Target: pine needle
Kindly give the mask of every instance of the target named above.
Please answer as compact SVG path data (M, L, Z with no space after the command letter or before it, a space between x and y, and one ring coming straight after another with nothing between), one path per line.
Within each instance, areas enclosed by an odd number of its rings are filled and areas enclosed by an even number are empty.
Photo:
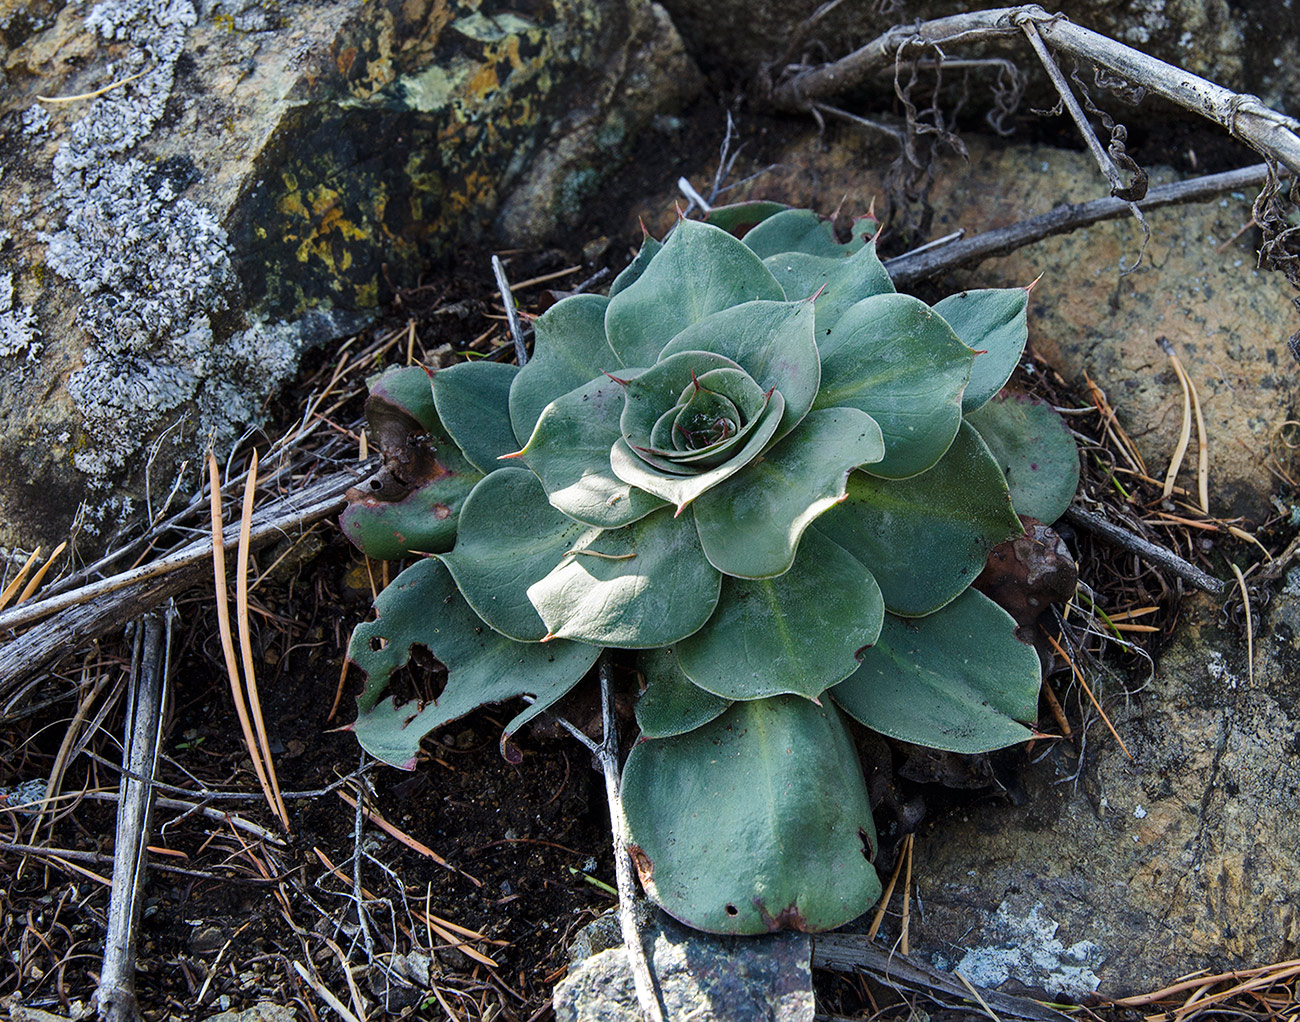
M882 923L883 918L897 882L902 872L904 861L901 846L900 851L895 867L883 893L875 915L866 935L868 940L874 940Z
M233 700L249 756L269 806L278 815L270 784L267 779L249 715L235 653L229 615L229 607L224 550L220 471L214 454L209 450L208 463L210 484L214 577L218 629Z
M41 549L38 545L29 557L13 580L0 593L0 610L9 604L14 594L24 582L28 573L40 555Z
M1253 623L1249 592L1242 572L1236 564L1232 562L1230 566L1237 581L1243 604L1246 622L1246 631L1248 662L1248 682L1253 689Z
M24 602L34 594L46 576L55 561L67 547L67 541L62 541L54 550L49 557L24 588L16 601L16 605Z
M1189 381L1176 355L1167 339L1161 337L1160 346L1170 358L1183 393L1183 413L1180 434L1164 480L1162 497L1167 498L1172 494L1176 477L1180 469L1190 442L1192 426L1192 405Z
M256 678L249 622L248 582L249 548L258 464L258 453L254 449L246 478L242 511L236 572L236 609L243 668L243 679L266 778L269 782L272 808L280 819L287 833L291 832L290 822L281 794L270 751Z
M1130 761L1135 760L1116 730L1105 711L1085 681L1081 672L1073 660L1054 637L1045 632L1049 642L1057 652L1070 666L1078 683L1090 700L1108 729Z

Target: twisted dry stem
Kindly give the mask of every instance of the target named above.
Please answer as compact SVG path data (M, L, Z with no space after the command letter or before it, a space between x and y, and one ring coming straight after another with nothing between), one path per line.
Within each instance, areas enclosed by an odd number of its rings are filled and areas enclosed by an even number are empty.
M1266 106L1255 96L1239 94L1065 19L1061 14L1050 14L1036 4L966 13L893 28L837 62L790 71L773 89L771 99L775 106L790 111L808 111L859 85L878 72L892 70L907 51L936 46L1010 38L1027 34L1025 26L1032 26L1045 44L1058 52L1090 61L1105 72L1217 123L1263 155L1300 174L1300 122Z

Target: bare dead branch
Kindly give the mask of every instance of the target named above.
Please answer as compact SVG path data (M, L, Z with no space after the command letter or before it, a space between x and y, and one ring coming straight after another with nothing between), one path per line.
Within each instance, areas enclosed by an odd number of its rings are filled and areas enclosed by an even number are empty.
M23 678L45 667L56 658L77 649L199 582L212 557L212 539L204 538L158 560L49 599L22 604L0 615L0 632L52 618L0 647L0 694L9 691ZM346 490L375 467L373 461L338 473L265 507L255 515L250 542L256 545L283 536L343 509ZM232 549L239 540L238 524L223 532L224 546Z
M1266 106L1256 97L1235 92L1071 22L1034 4L971 12L905 26L896 26L847 56L829 64L795 71L776 84L770 99L779 108L791 111L808 111L813 103L829 101L866 81L871 75L893 68L906 49L1004 39L1024 33L1024 25L1032 23L1046 44L1063 53L1092 62L1112 77L1143 88L1191 112L1214 121L1261 154L1300 174L1300 122Z
M99 984L96 997L102 1022L137 1022L141 1017L135 994L136 942L141 894L146 869L152 807L152 782L157 762L166 679L169 617L151 612L142 619L123 752L124 772L120 786L108 920Z
M1046 237L1129 215L1129 202L1113 197L1104 197L1083 203L1062 205L1045 214L931 249L926 247L886 261L885 266L896 285L902 286L987 258L1008 253ZM1262 164L1152 188L1138 205L1144 210L1208 199L1225 192L1261 186L1269 179L1269 167Z

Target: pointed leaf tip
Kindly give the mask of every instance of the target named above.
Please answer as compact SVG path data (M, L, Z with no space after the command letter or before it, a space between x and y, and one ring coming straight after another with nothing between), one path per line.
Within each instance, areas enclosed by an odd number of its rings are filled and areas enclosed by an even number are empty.
M498 456L498 460L505 460L518 458L522 456L525 450L521 449L521 450Z

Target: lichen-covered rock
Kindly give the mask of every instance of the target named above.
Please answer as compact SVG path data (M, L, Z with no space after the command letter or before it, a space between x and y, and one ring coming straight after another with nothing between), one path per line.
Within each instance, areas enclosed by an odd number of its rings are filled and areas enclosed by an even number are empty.
M555 0L520 13L509 4L451 0L332 0L271 5L245 0L106 0L88 7L2 0L0 10L0 362L0 545L60 538L90 484L99 513L111 497L122 510L122 482L153 456L155 482L211 435L223 444L260 419L265 403L294 372L303 349L356 328L392 293L452 246L486 238L505 202L519 192L502 221L515 244L555 229L622 159L627 140L698 89L699 78L662 11L648 0Z
M1246 651L1220 623L1217 607L1198 596L1149 687L1129 703L1110 701L1110 713L1134 758L1131 763L1099 725L1089 735L1087 764L1076 782L1077 762L1065 742L1021 776L1026 791L1019 805L999 800L930 821L918 833L914 867L926 908L924 921L912 930L913 947L946 967L980 967L983 981L1001 978L1081 995L1089 985L1113 996L1136 993L1202 968L1214 972L1292 958L1299 938L1300 755L1294 738L1300 731L1300 572L1293 570L1290 582L1269 607L1257 647L1253 682L1246 667ZM995 951L1011 941L1023 950L1051 943L1056 955L1009 963Z
M810 1022L815 1015L811 970L811 942L808 934L784 933L756 938L723 937L690 930L656 910L645 914L644 943L660 988L668 1019L691 1019L697 1022ZM589 926L598 932L577 938L583 952L570 951L570 970L553 991L553 1006L557 1022L642 1022L631 969L619 935L617 917L610 913Z

